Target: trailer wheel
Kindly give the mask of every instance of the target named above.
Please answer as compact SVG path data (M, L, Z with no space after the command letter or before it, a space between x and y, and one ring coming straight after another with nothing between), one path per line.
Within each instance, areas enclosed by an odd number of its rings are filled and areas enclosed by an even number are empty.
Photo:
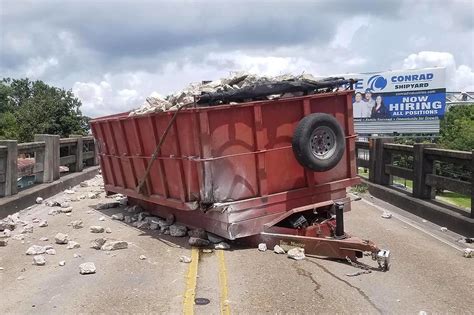
M322 113L316 113L304 117L299 123L293 135L292 144L293 151L297 160L301 165L314 171L326 171L336 166L343 156L345 148L345 139L343 129L335 118L330 115Z

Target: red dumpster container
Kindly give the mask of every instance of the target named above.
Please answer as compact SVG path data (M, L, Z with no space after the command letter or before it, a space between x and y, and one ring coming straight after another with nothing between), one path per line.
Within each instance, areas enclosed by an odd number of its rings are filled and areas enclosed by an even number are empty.
M286 99L242 103L238 104L188 108L178 112L155 113L130 117L125 113L94 119L91 123L92 131L98 143L101 167L107 193L127 194L130 203L140 205L151 213L163 216L173 214L178 221L192 227L198 227L232 240L241 238L252 243L264 242L269 246L303 247L307 253L341 259L362 257L363 252L372 252L372 256L383 270L388 270L390 252L378 248L373 242L352 236L344 232L343 213L351 208L345 188L359 182L356 172L355 155L355 139L352 115L352 91L341 91ZM169 125L171 128L154 160L153 153ZM136 189L142 181L145 189ZM149 176L144 176L151 162Z
M145 184L147 193L137 193L136 188L143 175L160 138L175 112L155 113L131 117L124 113L91 120L92 131L98 142L100 160L106 191L123 194L157 214L173 213L179 221L192 226L201 227L230 239L239 238L260 233L264 225L290 210L329 201L343 200L346 196L346 188L358 182L354 155L355 143L352 114L352 91L343 91L277 100L251 102L239 104L189 108L181 111L164 142ZM316 172L302 166L295 157L292 147L292 141L295 130L302 118L313 113L325 113L333 116L341 126L345 137L345 149L341 160L332 168L326 171Z

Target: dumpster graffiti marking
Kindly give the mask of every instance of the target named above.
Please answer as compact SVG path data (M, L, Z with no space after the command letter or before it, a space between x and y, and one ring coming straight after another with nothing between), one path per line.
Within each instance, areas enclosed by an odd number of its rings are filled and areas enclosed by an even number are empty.
M230 309L228 297L227 271L225 263L224 251L218 249L217 254L219 269L219 274L220 296L220 300L221 314L224 315L229 315L230 313Z
M183 313L186 315L190 315L194 314L194 303L196 291L197 277L198 269L199 253L199 249L195 248L192 248L191 258L192 260L189 266L188 272L186 278L186 286L184 295L183 306Z

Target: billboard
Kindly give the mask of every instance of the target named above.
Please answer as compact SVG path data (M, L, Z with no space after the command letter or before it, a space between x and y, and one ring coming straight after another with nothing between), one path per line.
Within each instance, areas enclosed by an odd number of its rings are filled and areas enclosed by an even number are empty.
M424 68L426 69L404 70L391 71L372 73L357 74L354 76L361 80L355 84L355 94L353 98L353 106L354 120L357 122L364 122L369 123L373 121L377 122L398 120L403 121L432 120L437 120L444 115L446 106L445 68Z

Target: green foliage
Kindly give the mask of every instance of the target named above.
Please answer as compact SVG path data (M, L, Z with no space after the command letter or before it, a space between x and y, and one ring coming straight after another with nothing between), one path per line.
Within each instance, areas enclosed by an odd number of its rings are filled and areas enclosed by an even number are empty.
M467 151L474 150L474 104L467 105L462 105L452 106L446 113L443 120L441 120L440 127L440 145L448 149Z
M55 134L66 137L72 134L86 134L88 127L88 118L83 116L80 111L81 101L74 96L72 92L45 84L43 81L31 81L28 79L15 79L5 78L0 83L0 138L7 139L16 139L20 142L25 142L32 141L35 134Z

